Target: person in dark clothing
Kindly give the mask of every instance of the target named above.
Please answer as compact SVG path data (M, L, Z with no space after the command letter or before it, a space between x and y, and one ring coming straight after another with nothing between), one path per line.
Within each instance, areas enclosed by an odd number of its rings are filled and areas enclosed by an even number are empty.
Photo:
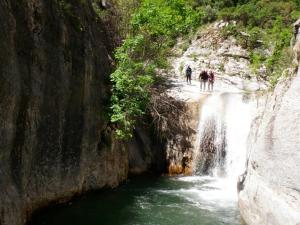
M187 85L188 83L191 84L191 82L192 70L190 66L188 64L187 70L186 68L186 73Z
M208 85L208 89L209 91L213 91L214 87L215 76L213 72L211 71L209 72Z
M209 73L208 75L207 70L206 72L205 70L201 72L199 76L200 80L200 89L201 91L205 91L206 87L206 84L209 78Z

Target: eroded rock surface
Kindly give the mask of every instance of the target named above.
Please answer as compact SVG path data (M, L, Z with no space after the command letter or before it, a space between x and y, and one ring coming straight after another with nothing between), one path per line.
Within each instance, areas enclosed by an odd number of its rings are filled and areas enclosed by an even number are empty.
M167 147L167 157L170 162L169 171L172 175L185 172L184 166L186 161L189 173L193 172L193 164L195 148L199 148L196 140L200 138L196 135L201 115L202 104L206 98L210 96L214 93L239 93L247 91L252 91L265 90L267 87L267 83L258 79L253 73L250 63L249 52L238 44L237 40L232 37L224 38L221 34L222 28L229 24L219 21L201 28L188 42L185 40L180 40L173 50L173 56L168 59L173 69L163 72L165 76L168 76L172 86L167 91L168 94L179 101L184 102L188 108L187 113L191 119L188 124L191 129L195 131L189 139L191 146L185 149L180 146L174 145L169 141ZM200 90L199 75L202 70L209 70L214 71L216 78L213 92ZM185 69L189 64L193 71L191 84L186 84L185 77ZM214 155L214 149L202 145L201 149L209 155ZM210 143L213 136L208 134L207 143Z
M252 125L248 149L247 169L244 175L240 179L238 186L240 190L239 195L239 204L242 216L249 225L300 225L300 128L300 69L295 77L283 80L278 84L273 93L266 97L266 101L261 106L261 111Z
M267 83L261 80L258 80L259 77L254 74L250 64L250 53L240 45L234 37L224 38L221 33L223 27L229 24L221 21L208 25L202 28L191 38L190 42L180 40L174 49L174 57L170 59L170 62L173 67L173 74L175 74L177 78L185 78L185 69L189 64L193 70L192 79L194 80L198 80L199 75L202 70L211 70L215 73L217 81L220 80L229 87L234 86L242 90L252 91L265 90L267 87ZM264 76L265 72L263 66L259 71L259 76Z
M142 153L133 151L134 144L125 144L114 139L105 112L110 96L110 87L109 76L112 70L110 52L112 47L107 37L103 24L94 12L90 1L16 0L0 1L0 156L0 225L22 225L27 221L33 211L41 207L47 206L50 202L64 201L77 194L104 187L115 187L127 178L129 167L133 167L131 161L135 162ZM148 154L146 167L137 168L141 173L152 166L150 161L155 158L154 153ZM150 147L144 147L143 151L148 151L151 146L157 146L148 141L138 141L143 146L149 143ZM140 140L137 133L135 141ZM156 160L155 165L161 161Z
M62 1L39 0L21 1L11 1L0 1L0 26L1 30L0 41L0 126L1 130L0 145L0 225L17 225L25 223L28 217L35 209L46 205L52 201L67 198L87 190L96 189L106 186L114 187L127 177L128 167L127 149L112 138L104 118L104 112L106 103L109 98L109 75L111 71L108 46L103 25L96 19L89 2L72 4Z

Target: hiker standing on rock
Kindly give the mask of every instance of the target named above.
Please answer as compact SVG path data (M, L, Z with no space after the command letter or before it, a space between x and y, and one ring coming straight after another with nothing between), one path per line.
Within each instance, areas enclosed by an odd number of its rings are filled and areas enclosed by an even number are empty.
M215 76L213 71L211 71L209 72L208 85L208 89L209 91L213 91L214 87Z
M191 84L191 82L192 70L190 66L188 64L186 71L186 76L187 84Z
M203 70L200 74L199 76L200 82L200 89L201 91L205 91L206 87L206 84L209 78L209 75L207 71Z

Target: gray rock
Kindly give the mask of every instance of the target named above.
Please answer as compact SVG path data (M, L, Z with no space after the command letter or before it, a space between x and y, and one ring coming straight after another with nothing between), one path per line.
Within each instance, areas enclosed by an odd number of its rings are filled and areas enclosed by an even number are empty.
M0 225L19 225L25 223L28 217L36 209L47 205L53 201L61 201L88 190L98 189L105 186L115 187L128 176L128 151L126 147L112 138L111 132L106 132L107 122L104 118L105 105L109 97L108 79L112 68L109 58L109 42L106 37L103 25L95 20L93 12L88 2L81 5L71 5L57 4L57 1L44 1L40 0L16 1L0 1L0 47L1 51L0 60L0 154Z
M184 78L184 72L187 65L191 65L193 72L193 79L196 80L202 70L213 70L219 79L233 80L232 84L235 83L238 88L249 91L263 90L266 89L268 84L258 79L251 67L249 52L240 46L234 37L223 38L221 34L221 28L228 24L221 21L209 25L198 32L193 39L187 48L181 56L176 55L175 57L170 59L170 63L174 69L170 73L175 77L180 78ZM174 53L178 53L181 46L185 46L183 41L179 41L173 50ZM263 65L256 71L261 77L265 76L266 72ZM248 79L247 83L241 80L242 79ZM237 83L235 81L240 79Z
M272 94L267 95L264 102L260 107L261 111L254 122L252 126L249 142L247 164L246 172L240 180L238 186L240 190L239 195L239 204L241 213L248 225L300 225L300 124L300 69L295 77L282 80L277 86Z
M299 96L300 84L300 74L298 74L289 87L289 81L285 81L276 88L273 95L267 97L265 105L262 112L257 118L251 129L252 131L249 142L246 177L242 183L243 188L239 194L239 204L242 216L249 225L293 225L300 224L300 156L299 152L300 148L300 111L300 100Z
M110 128L105 113L110 96L110 87L109 76L112 70L110 55L111 49L111 44L107 37L104 25L94 13L90 1L80 1L75 4L70 4L65 1L39 0L29 0L23 1L8 0L0 2L0 110L0 225L24 225L34 210L48 205L52 202L66 201L75 195L104 187L115 187L127 178L130 165L129 152L132 160L136 160L140 152L132 152L132 144L127 144L114 139L112 132L114 127ZM148 162L147 167L140 168L140 171L149 169L152 164ZM150 159L155 157L153 152ZM146 151L151 147L145 147ZM157 166L159 161L155 159Z

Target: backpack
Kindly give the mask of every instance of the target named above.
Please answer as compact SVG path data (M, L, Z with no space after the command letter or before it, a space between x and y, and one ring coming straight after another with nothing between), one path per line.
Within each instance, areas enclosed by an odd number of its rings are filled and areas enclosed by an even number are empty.
M205 71L201 71L200 76L201 80L205 80Z
M190 76L192 73L192 69L189 67L187 67L186 71L186 75Z
M204 72L203 78L204 77L203 79L207 81L209 77L208 73L209 72L205 71Z

